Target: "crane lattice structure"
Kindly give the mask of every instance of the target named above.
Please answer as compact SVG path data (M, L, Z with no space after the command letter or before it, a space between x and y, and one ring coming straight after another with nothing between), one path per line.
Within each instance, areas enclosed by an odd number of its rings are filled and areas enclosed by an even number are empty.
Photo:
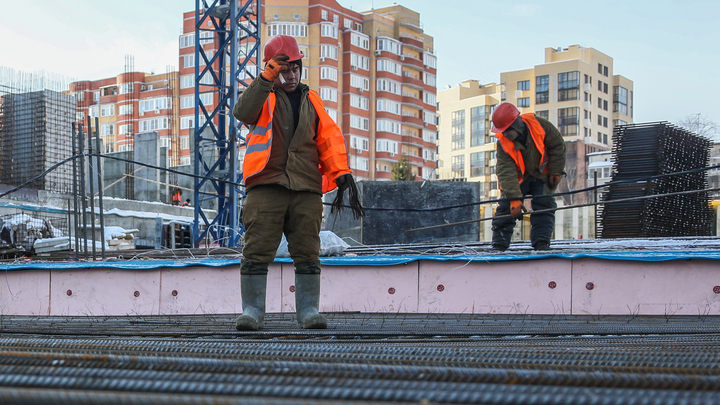
M245 138L241 135L246 132L233 117L232 110L237 101L239 90L248 86L245 78L253 80L259 71L260 25L260 0L196 0L195 25L195 99L194 167L195 181L194 199L195 215L193 229L193 246L198 247L201 241L208 238L224 247L238 247L243 230L238 209L240 200L245 197L241 187L242 173L238 166L239 149L245 146ZM201 94L218 94L218 102L211 106L205 106ZM215 44L213 53L203 47L207 43ZM207 215L216 209L216 214Z

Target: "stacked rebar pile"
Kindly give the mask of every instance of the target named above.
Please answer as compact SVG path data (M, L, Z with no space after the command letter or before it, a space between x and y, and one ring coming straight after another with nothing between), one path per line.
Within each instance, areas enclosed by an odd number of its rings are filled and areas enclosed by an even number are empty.
M631 200L605 204L602 219L602 238L697 236L709 236L712 229L711 221L712 213L709 204L709 192L701 192L652 198L640 198L645 196L660 195L706 189L706 170L696 170L708 167L711 142L707 139L665 122L637 124L616 127L613 136L613 156L616 166L613 176L613 182L605 196L606 201L635 198Z

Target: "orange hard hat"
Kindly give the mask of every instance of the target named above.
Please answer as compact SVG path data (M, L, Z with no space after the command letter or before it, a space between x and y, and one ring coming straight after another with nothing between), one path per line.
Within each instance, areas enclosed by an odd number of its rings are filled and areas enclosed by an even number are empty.
M508 129L520 115L520 113L516 106L510 103L501 103L494 111L492 117L492 121L493 125L491 131L493 133L501 133Z
M265 45L263 62L267 62L274 56L280 54L286 54L289 58L288 62L296 61L301 59L305 56L300 50L297 42L294 37L286 35L278 35L271 38Z

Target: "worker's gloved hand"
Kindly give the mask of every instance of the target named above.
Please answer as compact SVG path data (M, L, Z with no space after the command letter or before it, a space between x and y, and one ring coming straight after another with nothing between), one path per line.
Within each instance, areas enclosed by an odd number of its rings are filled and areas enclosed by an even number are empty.
M353 179L351 174L340 175L336 180L336 183L338 187L338 192L342 192L348 188L349 184L352 181L354 184L354 179Z
M336 178L335 182L336 182L338 188L336 196L331 206L331 213L335 211L344 208L344 194L345 190L348 190L348 195L350 202L350 206L354 218L358 219L364 216L364 209L360 201L359 191L353 177L349 172Z
M270 81L275 81L282 71L283 72L288 71L288 64L289 56L282 54L278 54L274 56L266 63L264 71L261 74L264 78Z
M527 211L526 207L523 204L521 200L514 200L510 202L511 210L511 215L516 219L522 216L523 212Z
M550 175L548 181L550 188L554 188L553 189L557 187L561 179L561 176L559 175Z

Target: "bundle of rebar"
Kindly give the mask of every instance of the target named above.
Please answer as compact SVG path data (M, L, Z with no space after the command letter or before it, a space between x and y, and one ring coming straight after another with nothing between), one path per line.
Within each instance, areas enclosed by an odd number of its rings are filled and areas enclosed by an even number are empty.
M616 164L609 190L604 196L605 202L602 218L602 238L611 238L698 236L710 236L712 229L711 221L712 213L709 203L709 192L702 192L653 198L644 197L705 189L707 185L706 171L702 169L708 166L711 143L708 139L666 122L617 126L613 134L613 158ZM611 203L611 200L638 198L633 200Z

